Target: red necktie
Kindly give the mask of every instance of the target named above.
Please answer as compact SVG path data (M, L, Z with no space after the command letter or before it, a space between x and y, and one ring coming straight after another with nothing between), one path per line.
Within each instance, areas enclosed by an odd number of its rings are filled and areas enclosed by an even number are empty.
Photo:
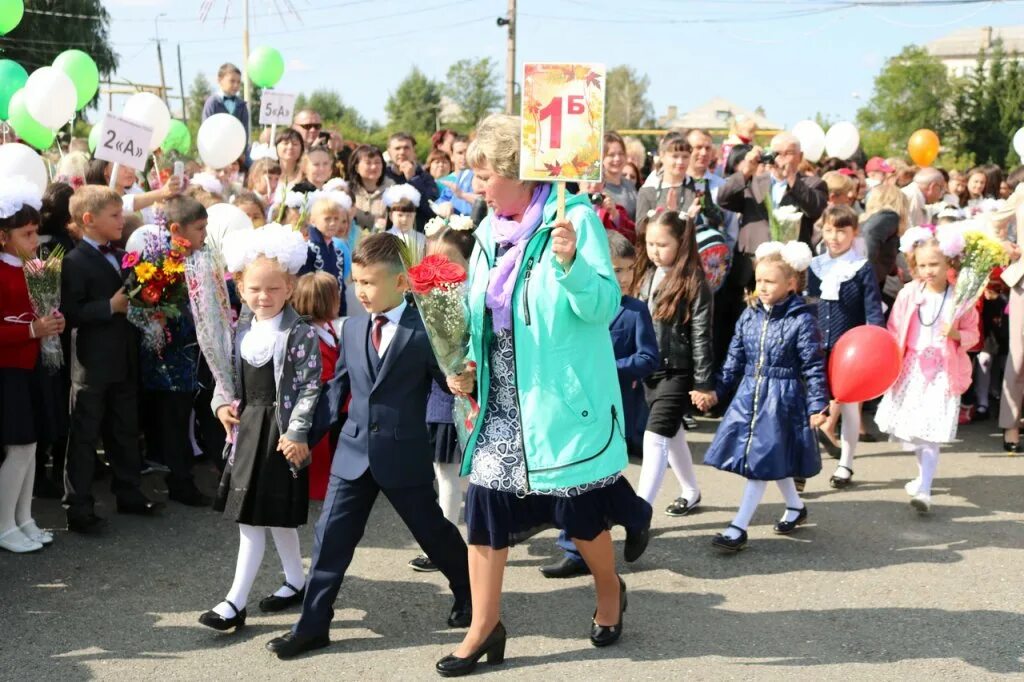
M376 352L379 354L382 338L382 327L388 322L388 318L384 315L379 315L374 319L374 323L371 335L371 342Z

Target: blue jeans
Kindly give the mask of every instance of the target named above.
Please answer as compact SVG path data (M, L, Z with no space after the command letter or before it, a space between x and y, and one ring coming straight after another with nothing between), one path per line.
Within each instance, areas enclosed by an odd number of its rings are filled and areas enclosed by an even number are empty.
M565 558L580 564L586 564L571 538L569 538L567 534L563 529L560 533L556 543L558 547L559 547L565 551Z

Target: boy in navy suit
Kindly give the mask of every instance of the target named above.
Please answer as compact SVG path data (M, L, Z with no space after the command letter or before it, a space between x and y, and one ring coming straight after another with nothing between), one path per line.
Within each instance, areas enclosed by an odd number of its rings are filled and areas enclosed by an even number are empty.
M624 414L625 434L630 453L640 452L648 411L644 395L642 381L656 370L660 362L658 347L652 320L647 304L631 296L623 295L619 310L610 327L618 372ZM632 283L635 248L627 238L617 232L607 231L613 269L622 291L628 291ZM549 578L565 578L589 573L589 569L570 538L562 531L556 544L566 552L563 559L553 565L541 567L542 574ZM625 556L627 562L635 561L646 547L648 535L647 529L639 530L627 529ZM638 496L637 501L648 509L644 510L646 517L650 519L649 505Z
M383 492L429 558L448 579L455 601L447 622L452 627L469 627L471 608L466 545L457 528L444 518L433 487L433 451L429 444L425 412L432 380L448 385L437 364L417 310L406 302L407 279L401 257L401 241L393 235L384 233L364 238L353 255L353 276L358 300L369 314L349 318L343 328L332 394L335 398L351 393L349 416L342 429L333 463L326 502L316 527L312 562L301 616L291 632L270 641L266 647L282 659L327 646L335 599L378 494Z

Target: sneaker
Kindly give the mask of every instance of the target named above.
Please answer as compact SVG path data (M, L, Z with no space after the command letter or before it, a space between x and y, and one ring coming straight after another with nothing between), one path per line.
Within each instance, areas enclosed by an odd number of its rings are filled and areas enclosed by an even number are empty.
M435 572L439 570L437 566L425 555L419 555L407 563L414 570L420 572Z
M904 488L907 494L912 497L914 497L919 493L920 480L916 478L905 484Z
M928 513L931 508L931 494L919 493L911 499L910 503L913 508L920 513Z

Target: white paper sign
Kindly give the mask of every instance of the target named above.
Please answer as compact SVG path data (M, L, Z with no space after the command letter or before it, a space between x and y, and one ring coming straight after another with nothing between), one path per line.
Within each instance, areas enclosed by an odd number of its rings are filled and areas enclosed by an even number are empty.
M143 170L147 159L149 146L153 135L153 129L122 117L107 113L99 124L101 128L100 138L96 145L95 158L127 166L137 170Z
M263 90L260 104L260 113L259 124L264 125L291 125L293 117L296 95L268 90Z

